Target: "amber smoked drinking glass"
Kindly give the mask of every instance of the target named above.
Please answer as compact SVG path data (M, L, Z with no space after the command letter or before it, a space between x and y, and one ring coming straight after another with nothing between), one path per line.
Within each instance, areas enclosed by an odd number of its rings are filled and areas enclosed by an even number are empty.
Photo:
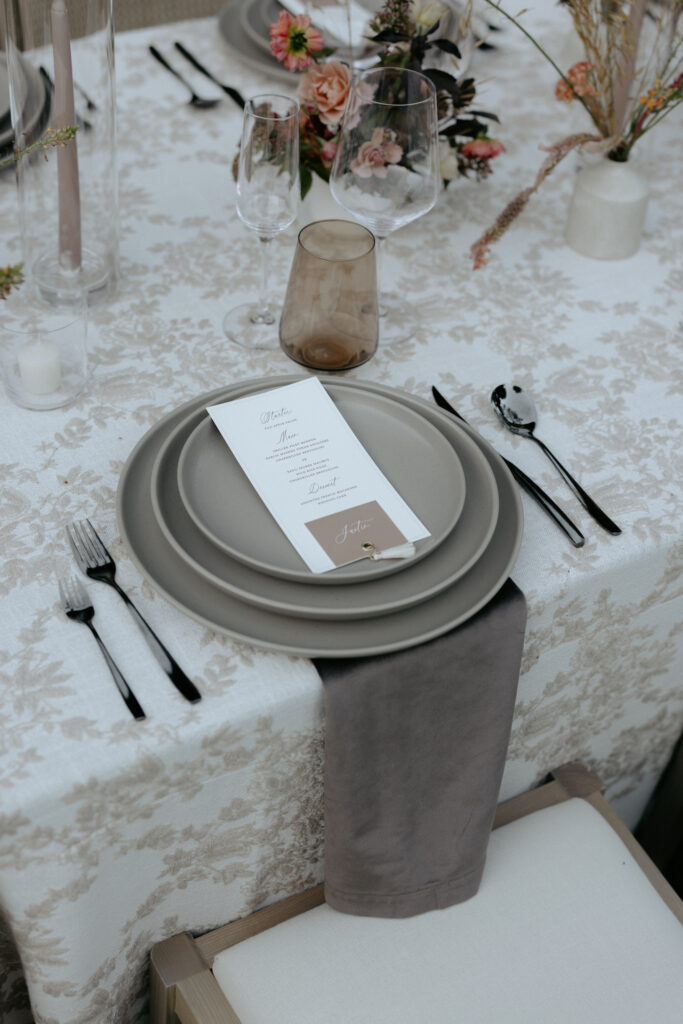
M279 328L281 346L286 354L297 363L315 370L342 371L363 364L376 352L378 337L378 308L375 239L372 233L362 225L343 220L323 220L306 225L299 234Z

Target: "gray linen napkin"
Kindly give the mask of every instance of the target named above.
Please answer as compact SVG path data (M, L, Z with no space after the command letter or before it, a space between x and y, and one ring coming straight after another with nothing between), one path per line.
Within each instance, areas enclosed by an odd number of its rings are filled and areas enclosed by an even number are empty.
M331 907L350 914L399 918L449 906L472 897L479 887L505 760L517 688L526 619L526 598L510 579L487 606L468 622L436 640L390 655L348 660L317 659L315 663L324 683L325 716L325 899Z

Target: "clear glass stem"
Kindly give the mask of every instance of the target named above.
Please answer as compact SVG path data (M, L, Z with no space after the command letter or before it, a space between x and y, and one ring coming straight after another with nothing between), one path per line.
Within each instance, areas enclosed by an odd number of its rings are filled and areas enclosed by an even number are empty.
M381 318L387 316L387 307L383 300L385 292L384 271L384 248L386 240L386 236L382 237L376 236L376 264L378 295L378 316Z
M354 43L352 31L352 21L350 0L345 0L344 4L346 16L349 52L349 58L352 64L353 62L354 48Z
M270 308L269 295L270 252L268 245L272 239L268 237L259 237L260 244L261 264L261 277L257 310L250 316L251 322L257 324L274 324L276 318Z

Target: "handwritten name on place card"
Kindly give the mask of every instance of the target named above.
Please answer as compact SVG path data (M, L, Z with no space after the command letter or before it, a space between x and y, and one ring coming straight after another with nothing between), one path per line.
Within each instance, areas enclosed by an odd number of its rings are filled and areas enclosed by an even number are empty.
M318 574L366 556L361 544L370 542L379 550L407 541L415 541L430 535L428 531L377 467L317 378L313 377L296 383L208 408L209 414L267 508L311 571Z

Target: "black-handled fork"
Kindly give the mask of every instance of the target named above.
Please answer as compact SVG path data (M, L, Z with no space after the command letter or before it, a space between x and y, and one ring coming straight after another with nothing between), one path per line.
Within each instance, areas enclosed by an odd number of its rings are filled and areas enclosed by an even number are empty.
M99 635L92 622L95 613L86 588L81 581L73 577L69 579L58 579L58 585L60 597L65 612L68 617L87 626L97 642L123 700L134 718L141 720L146 718L145 713L127 682Z
M245 100L237 90L219 80L203 65L199 62L197 58L186 49L182 43L176 41L174 45L177 50L185 57L192 66L206 77L222 90L243 110L245 106Z
M584 536L573 522L566 514L540 486L511 461L503 456L503 460L517 482L544 510L556 524L567 536L575 547L582 547L585 542ZM463 422L467 422L438 390L432 385L432 391L436 404L441 408L449 412Z
M66 526L67 536L75 559L81 571L91 578L111 585L122 598L153 653L175 687L187 700L193 703L201 700L201 694L184 672L154 632L125 592L115 580L116 568L115 563L89 519Z

